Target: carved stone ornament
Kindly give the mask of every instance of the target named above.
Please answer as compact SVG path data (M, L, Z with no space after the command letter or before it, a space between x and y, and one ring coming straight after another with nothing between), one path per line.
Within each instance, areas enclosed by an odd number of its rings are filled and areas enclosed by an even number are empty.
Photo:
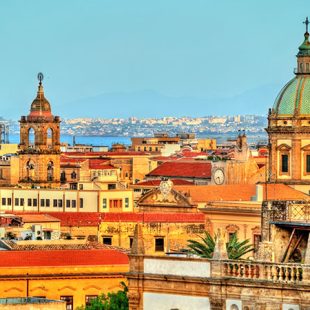
M159 189L163 198L164 201L167 200L169 195L171 191L173 186L173 182L170 180L162 180L160 184Z

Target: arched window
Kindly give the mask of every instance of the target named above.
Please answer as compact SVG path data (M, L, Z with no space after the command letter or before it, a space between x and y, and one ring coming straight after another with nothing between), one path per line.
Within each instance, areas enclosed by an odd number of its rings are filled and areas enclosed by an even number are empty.
M53 130L50 128L48 128L47 131L47 145L48 147L52 147L53 145Z
M239 307L235 304L234 304L230 306L230 310L239 310Z
M47 180L49 181L53 181L54 177L54 165L52 161L50 161L47 166Z
M28 133L28 143L29 147L34 147L35 143L35 132L33 128L29 128Z

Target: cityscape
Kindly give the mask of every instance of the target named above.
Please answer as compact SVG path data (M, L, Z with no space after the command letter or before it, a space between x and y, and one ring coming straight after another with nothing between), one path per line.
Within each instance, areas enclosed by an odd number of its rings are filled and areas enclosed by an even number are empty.
M254 3L212 3L208 0L190 4L180 1L145 3L139 0L118 4L104 0L56 2L31 0L26 4L16 0L0 5L3 45L2 69L5 74L18 69L15 80L2 77L0 123L0 309L43 310L310 310L310 36L306 2L278 5L262 0L259 6ZM152 101L143 96L143 104L125 93L162 93ZM112 93L122 94L120 100L108 101ZM174 98L170 103L162 98Z

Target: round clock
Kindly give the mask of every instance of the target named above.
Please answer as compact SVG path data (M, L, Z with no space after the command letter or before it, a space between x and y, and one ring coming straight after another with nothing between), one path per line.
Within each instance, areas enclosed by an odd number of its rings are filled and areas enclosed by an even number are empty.
M217 185L221 185L223 184L225 180L225 176L223 170L221 169L216 169L214 172L213 177L214 183Z

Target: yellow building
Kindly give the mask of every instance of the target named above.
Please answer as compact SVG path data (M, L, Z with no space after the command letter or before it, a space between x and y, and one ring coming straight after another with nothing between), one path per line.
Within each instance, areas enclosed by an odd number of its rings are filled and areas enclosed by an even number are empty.
M5 143L1 143L0 146L0 156L3 156L7 154L16 154L18 150L18 144Z
M198 151L202 151L201 152L209 150L215 150L217 145L216 143L216 139L198 139L197 147L196 147Z
M201 213L179 213L174 213L117 213L119 214L107 213L100 224L99 237L104 244L122 247L123 248L130 249L132 245L135 225L139 222L144 224L140 225L143 229L145 249L146 253L151 254L162 255L168 252L176 252L186 247L188 239L197 239L199 234L203 234L205 227L205 216Z
M71 190L49 189L42 189L0 188L0 211L19 212L23 211L32 212L115 212L133 212L133 194L132 190Z
M90 300L103 293L114 292L121 289L120 282L125 280L125 273L128 272L128 259L127 255L118 251L110 249L91 250L45 250L23 251L1 251L0 254L1 265L0 270L0 294L2 298L13 297L38 297L65 301L67 305L67 309L74 309L79 306L88 304Z

